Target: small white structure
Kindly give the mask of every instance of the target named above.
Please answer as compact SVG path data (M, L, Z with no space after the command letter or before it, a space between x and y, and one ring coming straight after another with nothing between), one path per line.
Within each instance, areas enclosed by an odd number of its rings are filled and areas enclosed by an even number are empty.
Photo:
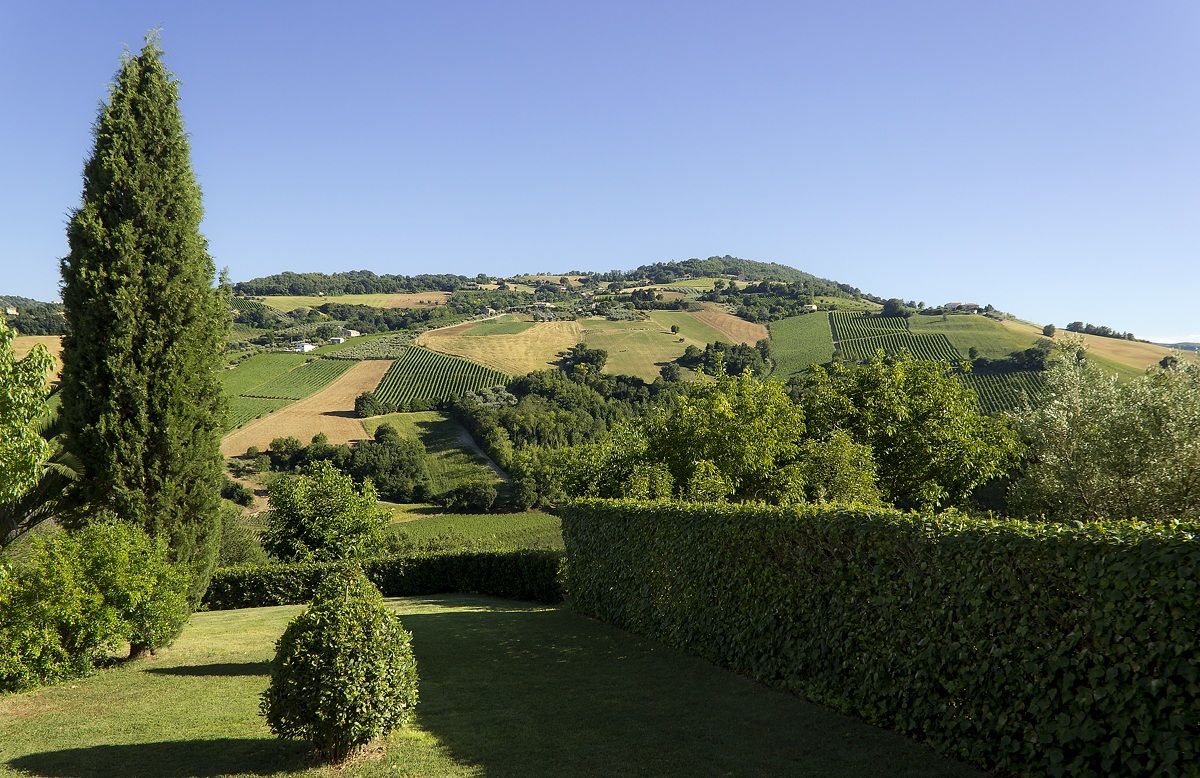
M818 306L814 304L808 304L802 307L805 312L815 312L818 310Z
M318 348L314 344L306 342L298 342L293 344L292 349L294 352L301 353L308 353Z
M15 307L9 306L5 308L5 315L10 316L18 316L18 309Z
M340 332L342 337L347 338L359 337L361 334L359 331L351 329L344 329Z
M346 338L340 337L334 337L329 339L330 344L341 344L345 343Z

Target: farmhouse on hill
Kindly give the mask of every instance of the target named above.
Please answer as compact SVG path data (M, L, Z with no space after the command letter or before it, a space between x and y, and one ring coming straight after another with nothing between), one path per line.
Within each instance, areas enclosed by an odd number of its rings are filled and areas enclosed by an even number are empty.
M329 339L330 344L341 344L345 343L346 339L342 337L333 337Z
M974 303L948 302L943 307L944 310L951 311L977 312L981 309L980 305Z
M344 338L349 338L358 337L362 334L359 331L351 329L343 329L341 332L341 336Z
M306 342L297 342L292 345L292 350L298 353L309 353L317 348L314 344Z

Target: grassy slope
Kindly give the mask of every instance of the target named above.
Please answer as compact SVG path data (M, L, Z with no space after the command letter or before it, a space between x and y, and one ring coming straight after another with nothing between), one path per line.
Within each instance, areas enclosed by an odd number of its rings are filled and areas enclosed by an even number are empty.
M372 435L379 426L385 423L391 423L402 436L420 440L430 454L428 462L434 494L439 494L464 482L473 481L499 482L499 478L476 451L463 446L465 430L457 423L438 411L390 414L363 420L364 428Z
M518 375L549 368L556 359L558 354L579 342L581 335L581 322L564 321L539 323L517 334L494 334L487 337L476 337L470 334L481 324L458 325L424 333L417 340L418 344L439 352L462 357L493 368L510 375Z
M684 775L963 776L979 774L899 737L751 682L567 610L471 596L445 596L391 600L412 634L421 677L421 699L414 722L392 736L385 755L338 770L310 767L301 745L273 739L256 709L273 643L300 606L196 614L176 645L151 659L36 692L0 698L0 773L9 775L149 777L289 774L307 776L556 775Z
M340 303L362 305L381 308L394 307L432 307L428 305L422 305L421 301L445 301L449 296L448 292L433 292L392 294L329 295L325 296L310 295L288 296L264 296L261 301L280 311L287 312L303 307L314 308L326 303Z
M668 331L672 325L678 326L680 330L679 335L696 342L705 344L720 341L728 342L730 338L714 328L696 318L690 313L682 311L650 311L650 319Z
M818 312L784 319L770 324L770 334L771 354L776 363L775 375L784 379L804 371L813 363L826 363L832 358L834 348L827 312Z
M670 324L661 324L653 318L645 321L609 321L605 319L591 318L579 322L582 328L582 339L589 347L606 349L608 356L604 371L608 373L634 375L651 382L659 375L660 364L671 361L682 355L687 345L695 345L702 348L709 341L689 337L682 330L677 336L669 331ZM696 320L691 329L699 334L701 328L712 330ZM725 339L714 331L715 339Z
M914 333L944 334L961 354L966 357L971 347L977 348L979 355L991 359L1001 359L1016 351L1024 350L1034 345L1036 339L1033 335L1011 329L996 321L980 315L949 315L944 322L941 316L930 316L914 315L908 319L910 330Z
M230 406L226 427L227 433L263 416L281 409L322 389L344 372L350 363L339 365L331 371L321 369L328 366L321 364L305 370L305 365L312 357L308 355L282 352L267 352L252 356L238 364L235 368L223 371L221 375ZM277 395L289 394L291 399L267 399L245 396L254 394ZM310 381L310 373L322 375L322 380ZM290 373L295 373L296 381L289 380Z

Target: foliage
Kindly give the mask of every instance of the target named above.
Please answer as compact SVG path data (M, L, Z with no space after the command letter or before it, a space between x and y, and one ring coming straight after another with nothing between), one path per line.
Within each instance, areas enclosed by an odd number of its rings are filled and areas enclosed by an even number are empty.
M349 471L358 483L365 484L368 479L373 483L382 499L395 502L412 502L424 499L428 491L430 479L424 446L417 440L401 437L391 425L385 424L377 428L373 440L361 441L354 447L352 457L349 463Z
M514 599L551 603L562 602L563 590L559 576L563 555L558 550L519 550L460 551L406 554L363 560L361 564L367 577L388 597L454 592L484 594ZM269 606L307 602L324 576L345 564L307 562L229 568L215 572L204 603L211 610Z
M289 624L277 644L277 653L270 665L271 681L261 698L261 710L273 732L281 737L309 741L325 757L338 762L375 739L404 724L417 702L417 668L411 645L411 636L402 626L399 618L388 611L378 590L367 580L360 569L352 568L335 571L318 587L312 606Z
M737 377L720 374L715 381L693 384L669 406L653 411L643 425L648 459L664 464L685 499L697 488L710 499L757 500L788 503L801 499L798 474L793 467L805 432L804 411L790 400L780 382L758 380L746 374Z
M58 531L36 537L29 562L9 573L0 568L0 690L21 689L89 672L122 642L130 642L135 653L168 645L180 631L188 615L186 598L189 584L186 573L166 560L166 547L127 522L93 522L74 532Z
M497 498L497 490L493 484L482 482L469 482L460 485L438 496L437 502L449 511L467 513L481 513L490 510Z
M45 401L49 392L47 374L53 364L53 359L45 347L38 345L21 360L15 359L11 345L15 333L0 318L0 504L16 500L37 484L42 466L51 453L51 446L40 432L38 420L46 411Z
M891 298L884 301L880 314L885 317L908 317L912 315L912 311L906 306L903 300L896 298Z
M240 565L263 564L267 562L267 556L256 534L243 522L241 511L228 504L222 507L221 518L221 537L219 549L217 567L221 568Z
M1017 417L1016 426L1029 445L1022 475L1013 489L1014 507L1028 514L1043 513L1058 520L1091 519L1100 516L1152 519L1200 518L1200 365L1193 363L1153 371L1125 383L1088 361L1064 360L1046 374L1045 401Z
M568 374L577 373L600 373L603 369L608 357L608 353L605 349L597 348L589 348L585 343L580 342L563 353L559 361L560 368Z
M1086 334L1098 336L1128 340L1136 340L1135 336L1130 332L1121 332L1104 325L1094 325L1080 321L1076 321L1068 324L1066 328L1069 332Z
M243 484L226 477L221 490L221 497L244 507L251 505L253 503L254 495L253 491Z
M264 295L318 295L388 293L408 293L430 291L451 291L474 283L473 279L451 274L406 276L400 275L378 275L370 271L360 270L328 274L316 272L298 273L289 271L274 275L252 279L234 285L239 294L259 296Z
M879 486L885 500L900 507L937 506L963 502L975 487L1005 473L1018 462L1019 442L1004 419L981 415L974 393L951 375L949 364L917 360L906 354L888 359L879 354L863 366L850 366L837 362L828 369L816 367L799 383L798 400L803 407L810 434L823 437L839 429L847 431L856 442L871 446L878 468Z
M729 375L741 375L747 371L756 376L762 376L770 373L773 367L770 344L767 339L762 339L754 346L716 342L707 344L703 350L695 346L688 346L683 354L677 360L680 365L710 375L715 375L722 370Z
M6 319L10 327L23 335L64 335L67 331L67 322L63 315L63 306L58 303L49 303L18 296L0 295L0 308L15 307L19 313L14 317L0 317L0 325Z
M1200 688L1195 650L1200 526L1173 523L1159 526L1116 521L1074 526L970 518L953 514L928 516L846 507L787 509L753 506L585 501L562 511L572 604L585 614L727 666L737 672L932 744L945 752L1004 774L1067 775L1189 775L1200 758Z
M358 491L351 478L326 461L313 463L307 474L279 477L269 487L268 525L262 536L262 543L268 553L282 561L327 561L358 558L378 547L381 531L387 520L387 514L378 508L375 488L369 481Z
M225 410L219 375L230 319L227 286L214 287L215 267L199 229L202 216L201 196L189 160L189 144L178 105L178 86L163 65L161 49L150 39L139 54L125 58L94 128L94 149L85 166L81 206L72 213L67 231L70 254L62 260L63 300L70 331L63 343L62 405L67 441L85 469L78 491L87 509L79 511L74 523L100 509L167 540L172 558L191 572L193 603L199 600L216 559L222 461L219 450Z
M381 401L376 393L372 391L362 393L355 398L355 415L359 418L367 418L395 412L396 408L394 404Z

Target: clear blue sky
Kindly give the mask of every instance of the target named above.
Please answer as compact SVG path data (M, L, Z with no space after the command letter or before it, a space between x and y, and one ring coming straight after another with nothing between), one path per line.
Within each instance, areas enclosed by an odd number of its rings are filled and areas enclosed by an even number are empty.
M0 292L57 299L57 258L65 253L65 216L77 203L90 128L124 46L139 48L146 29L160 25L168 63L182 83L182 104L207 209L204 228L217 263L239 279L286 270L491 273L626 268L651 261L723 254L779 261L880 294L922 300L988 302L1039 322L1085 319L1156 339L1200 339L1200 3L1168 2L945 0L805 3L506 2L483 3L5 2L0 13L3 185L0 189Z

